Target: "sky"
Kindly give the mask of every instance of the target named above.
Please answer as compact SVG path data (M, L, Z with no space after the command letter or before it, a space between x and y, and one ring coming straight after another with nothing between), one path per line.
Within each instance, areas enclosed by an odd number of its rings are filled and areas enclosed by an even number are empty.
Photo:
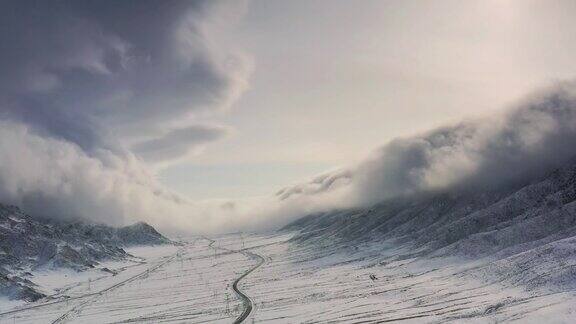
M305 180L314 175L361 159L377 147L398 136L410 135L465 118L487 115L506 108L531 90L559 80L570 79L576 74L576 30L574 20L576 5L571 1L368 1L296 1L251 1L242 19L227 37L229 41L252 57L254 65L248 88L222 121L234 128L234 135L215 143L200 155L182 164L162 170L159 174L163 182L196 199L266 195L280 187Z
M396 196L471 184L497 184L500 180L536 174L538 168L558 166L572 156L576 104L573 78L576 73L576 3L568 0L525 0L359 1L325 0L294 1L68 0L53 1L9 0L0 2L0 124L0 202L15 204L34 214L50 218L77 219L120 225L142 220L169 232L221 231L275 227L311 212L371 204Z

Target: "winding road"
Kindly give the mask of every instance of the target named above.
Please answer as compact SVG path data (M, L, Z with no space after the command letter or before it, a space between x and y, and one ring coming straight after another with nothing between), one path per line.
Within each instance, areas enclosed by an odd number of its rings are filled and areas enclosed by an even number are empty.
M234 291L239 297L242 301L244 305L244 310L236 320L232 323L237 324L241 323L249 317L252 312L253 308L253 302L248 295L241 291L238 287L239 282L251 273L260 267L265 263L265 259L262 256L244 249L240 250L233 250L225 248L220 247L216 247L213 245L216 241L206 237L205 239L209 240L210 242L209 246L213 248L235 253L242 253L250 258L255 259L259 261L256 265L246 271L234 281L232 287Z
M14 322L18 316L30 322L37 322L41 317L45 323L58 324L73 321L81 321L83 317L100 316L89 312L85 315L86 309L90 309L110 296L110 292L120 289L130 283L146 280L150 274L155 273L160 269L179 260L186 249L195 244L191 243L178 249L176 253L166 255L156 259L150 259L149 263L141 268L125 274L123 279L118 278L117 282L110 285L99 285L104 287L95 292L91 292L70 298L61 298L57 300L2 312L0 312L0 322L10 317ZM242 254L248 258L258 262L240 273L228 271L229 281L233 280L231 287L234 292L242 302L242 311L232 323L245 323L255 313L255 304L251 297L241 290L240 285L241 281L265 263L265 258L258 254L243 248L236 250L217 246L216 241L205 237L203 238L209 242L208 247L216 251L220 250L219 255ZM186 314L180 316L193 316L188 318L195 318L196 313ZM180 264L180 270L173 269L174 272L181 271L183 263L181 259ZM235 259L240 260L240 264L245 264L243 258ZM218 288L226 291L225 285ZM69 302L73 302L72 307L67 306ZM174 316L179 316L177 308ZM130 317L127 321L138 319ZM43 315L44 312L55 315ZM122 320L129 318L120 316ZM205 252L206 244L202 248ZM255 245L252 249L260 247ZM150 305L155 307L154 303Z

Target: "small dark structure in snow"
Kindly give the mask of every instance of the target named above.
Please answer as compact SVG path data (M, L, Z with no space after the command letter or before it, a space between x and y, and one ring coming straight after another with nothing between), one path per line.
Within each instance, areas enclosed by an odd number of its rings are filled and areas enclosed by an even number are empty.
M370 274L370 276L369 276L372 281L375 281L379 279L373 274Z

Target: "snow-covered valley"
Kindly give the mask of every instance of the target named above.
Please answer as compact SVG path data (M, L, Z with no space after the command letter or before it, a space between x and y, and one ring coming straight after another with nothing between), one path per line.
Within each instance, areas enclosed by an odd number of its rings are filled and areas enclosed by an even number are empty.
M366 242L357 245L298 242L303 233L295 232L265 234L232 234L209 238L199 237L188 238L182 246L161 246L130 249L129 253L144 258L140 263L115 264L118 274L89 279L84 275L77 277L77 283L62 282L67 287L50 301L31 303L14 308L7 304L2 309L0 323L160 323L164 322L187 323L233 323L246 307L232 289L232 282L259 262L240 252L247 251L263 256L265 263L240 281L239 287L252 300L253 308L245 322L304 323L371 323L400 322L404 323L465 322L491 323L504 321L566 323L574 316L576 295L573 291L528 290L510 280L494 280L483 274L490 258L474 261L445 257L405 258L408 249L383 241Z
M241 254L231 253L214 253L215 249L209 246L210 241L199 238L194 238L180 246L169 245L128 249L129 253L142 258L141 262L115 263L116 267L110 269L116 271L116 275L111 274L95 278L83 273L78 274L76 283L70 283L71 279L65 281L60 294L53 295L51 300L31 303L14 308L3 307L0 322L35 323L63 323L67 322L98 323L139 322L154 323L166 321L192 322L199 321L216 322L220 320L228 323L241 309L239 302L231 291L227 291L227 286L234 279L236 272L251 264ZM53 277L50 282L53 286L58 280Z

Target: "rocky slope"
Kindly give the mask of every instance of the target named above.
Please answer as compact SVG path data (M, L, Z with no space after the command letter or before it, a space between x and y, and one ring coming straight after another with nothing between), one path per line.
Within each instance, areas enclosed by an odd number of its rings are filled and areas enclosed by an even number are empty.
M171 243L170 241L149 225L141 223L119 228L110 227L105 225L54 221L32 217L24 213L17 207L0 204L0 295L13 299L32 301L42 298L43 294L37 291L32 272L36 270L47 269L69 268L78 271L94 268L102 260L122 260L131 256L122 248L131 245L150 245Z

